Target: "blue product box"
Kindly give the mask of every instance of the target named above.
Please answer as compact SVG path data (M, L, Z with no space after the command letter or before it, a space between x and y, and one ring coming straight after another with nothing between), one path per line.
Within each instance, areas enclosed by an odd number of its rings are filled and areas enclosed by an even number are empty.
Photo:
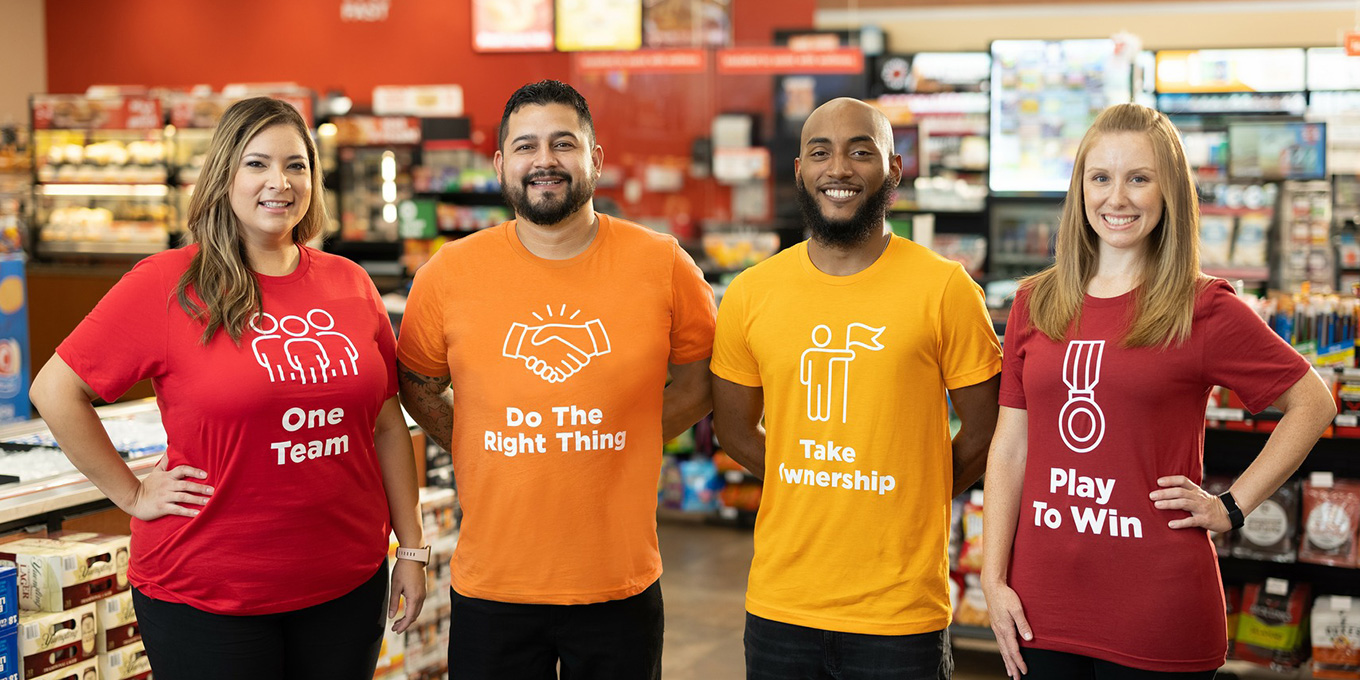
M17 629L8 629L7 633L0 634L0 680L20 680L20 662Z
M14 633L17 633L19 605L17 587L17 569L11 564L0 564L0 637ZM0 680L3 680L3 675L0 675Z

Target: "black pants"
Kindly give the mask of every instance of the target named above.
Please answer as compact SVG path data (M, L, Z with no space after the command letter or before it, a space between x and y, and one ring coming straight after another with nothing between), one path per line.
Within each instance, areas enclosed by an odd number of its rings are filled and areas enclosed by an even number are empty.
M451 590L451 621L448 659L450 680L557 680L559 663L561 680L653 680L661 678L661 658L664 624L662 596L659 581L635 596L620 600L580 605L559 605L504 603L466 597Z
M1216 670L1189 672L1162 672L1137 669L1081 655L1022 647L1021 653L1029 672L1024 677L1028 679L1042 680L1210 680L1216 675Z
M372 680L381 645L386 616L388 568L385 560L373 577L349 593L325 603L290 612L251 616L232 616L209 613L188 605L151 599L133 588L134 605L151 667L157 680L299 680Z
M881 635L850 633L817 629L764 619L747 612L744 639L747 680L947 680L952 676L953 660L948 630L906 635Z

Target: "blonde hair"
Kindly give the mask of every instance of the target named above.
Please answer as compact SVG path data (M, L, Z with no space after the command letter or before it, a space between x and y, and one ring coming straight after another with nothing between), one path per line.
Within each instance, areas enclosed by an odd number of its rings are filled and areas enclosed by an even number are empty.
M1087 157L1092 146L1106 134L1143 133L1150 141L1155 162L1156 182L1164 203L1162 218L1145 241L1146 247L1134 308L1121 344L1126 347L1158 346L1165 348L1185 342L1191 331L1195 298L1202 286L1198 252L1199 206L1197 192L1178 132L1166 116L1156 110L1128 102L1109 107L1099 115L1080 143L1059 225L1054 265L1022 281L1021 287L1028 290L1031 322L1039 331L1054 341L1063 341L1079 320L1087 286L1097 270L1100 238L1086 220L1083 185Z
M259 284L249 266L244 244L240 237L240 222L231 205L231 190L246 146L261 131L277 125L287 126L297 132L306 146L311 180L310 202L306 212L292 231L292 242L302 244L322 233L328 222L320 165L315 144L304 120L293 105L263 96L238 101L227 109L216 127L188 209L187 222L189 232L199 248L175 290L180 306L188 315L206 324L201 341L206 345L218 329L223 329L238 346L245 327L254 315L262 311L262 298Z

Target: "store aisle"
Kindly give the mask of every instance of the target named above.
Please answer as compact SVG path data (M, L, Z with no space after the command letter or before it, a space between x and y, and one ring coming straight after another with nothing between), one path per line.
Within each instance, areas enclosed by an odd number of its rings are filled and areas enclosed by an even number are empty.
M665 647L663 657L663 677L667 680L741 680L744 676L744 658L741 638L744 625L744 593L753 548L751 530L706 524L696 521L663 519L659 523L659 538L665 571L661 581L666 610ZM956 680L999 680L1005 677L999 656L984 643L973 641L955 641Z

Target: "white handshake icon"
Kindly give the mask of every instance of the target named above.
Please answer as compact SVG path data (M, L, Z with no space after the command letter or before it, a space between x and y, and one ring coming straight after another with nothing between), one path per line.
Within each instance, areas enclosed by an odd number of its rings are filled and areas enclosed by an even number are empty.
M578 325L551 323L534 326L514 322L507 334L503 348L503 356L523 361L527 369L549 383L560 383L578 372L587 365L592 357L600 356L610 352L610 341L601 322L597 319Z

